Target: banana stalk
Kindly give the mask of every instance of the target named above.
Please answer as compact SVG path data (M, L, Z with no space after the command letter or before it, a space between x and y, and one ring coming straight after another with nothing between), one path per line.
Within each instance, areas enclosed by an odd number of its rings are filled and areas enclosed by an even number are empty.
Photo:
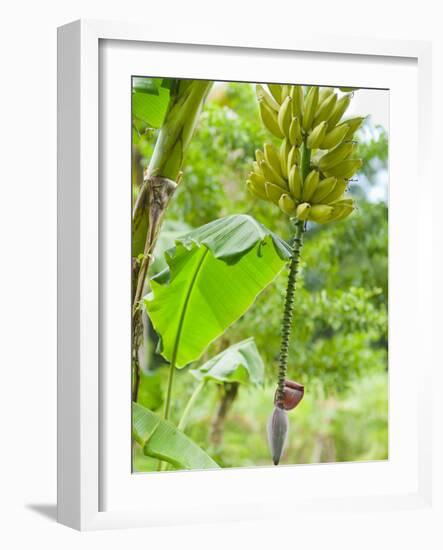
M134 375L132 397L137 402L140 379L140 369L138 353L142 340L142 320L139 304L143 291L154 248L164 215L179 180L184 158L193 135L206 97L213 83L209 81L197 80L182 80L176 82L171 92L171 100L148 167L145 172L143 183L133 209L132 224L132 246L133 266L132 270L133 292L132 325L132 359Z
M344 219L354 211L354 202L345 195L348 181L362 165L361 159L352 158L356 148L353 138L355 132L364 121L363 117L341 120L351 101L352 93L338 97L333 88L308 87L304 90L302 86L269 86L270 94L261 84L257 89L261 117L264 125L275 137L283 140L279 148L266 144L263 151L257 150L252 172L248 176L247 187L255 197L275 204L295 225L282 323L277 386L274 402L275 407L268 424L268 437L273 462L277 466L284 450L289 426L287 411L298 405L304 394L303 386L287 379L289 341L292 325L295 290L304 230L307 221L323 224Z

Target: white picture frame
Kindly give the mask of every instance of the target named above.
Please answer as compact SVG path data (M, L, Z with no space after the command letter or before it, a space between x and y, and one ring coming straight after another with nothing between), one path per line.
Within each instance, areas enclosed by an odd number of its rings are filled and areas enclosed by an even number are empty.
M94 21L78 21L60 28L58 35L58 495L58 522L82 530L285 516L284 507L276 506L275 485L296 482L299 495L284 495L293 512L325 511L333 506L335 512L359 508L363 511L431 507L432 498L432 473L431 402L427 388L432 387L432 289L425 282L431 280L432 245L419 237L429 231L432 223L423 198L411 200L407 193L419 180L429 203L433 187L429 172L431 50L429 43L299 35L293 38L261 40L206 38L193 36L192 46L186 33L169 35L134 24ZM104 368L103 357L110 357L104 320L103 299L112 287L124 295L128 282L127 273L105 282L107 267L120 265L129 244L123 237L109 254L110 219L121 229L127 225L125 199L113 183L126 177L129 150L123 105L112 129L102 127L108 104L120 105L125 89L114 86L104 102L101 87L140 72L136 63L143 63L148 75L162 55L163 76L180 76L234 80L241 65L243 80L283 81L284 66L295 57L308 82L317 83L312 75L317 61L324 67L336 64L337 85L389 87L397 100L391 113L390 171L393 182L390 194L390 239L398 239L395 251L390 248L390 279L397 281L396 302L390 304L390 333L393 339L390 399L390 459L386 463L307 466L138 475L132 475L126 458L130 452L130 400L122 389L131 369ZM401 277L408 248L420 243L415 260L418 267ZM407 327L402 322L400 302L407 292L415 318ZM112 356L126 358L125 335L120 342L113 341ZM407 105L409 109L408 129L417 139L406 138L400 112ZM414 379L414 393L405 395L420 352L420 376ZM156 496L156 507L145 505L136 495L145 495L147 489ZM407 95L394 95L399 83L412 85ZM346 82L343 74L353 64L355 69ZM399 162L408 154L408 171ZM330 82L332 75L323 73L319 76ZM407 350L401 348L405 338L410 344ZM394 222L400 236L391 233ZM103 172L109 185L103 189ZM126 312L124 299L119 311ZM382 86L383 78L393 86ZM211 503L211 492L218 495ZM240 64L249 57L253 62ZM402 180L401 190L395 181ZM414 230L405 235L411 224Z

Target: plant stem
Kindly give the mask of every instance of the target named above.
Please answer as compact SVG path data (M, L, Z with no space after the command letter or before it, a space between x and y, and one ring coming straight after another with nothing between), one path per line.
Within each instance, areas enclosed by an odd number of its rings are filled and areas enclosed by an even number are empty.
M184 431L187 425L188 420L190 412L192 409L199 395L205 386L208 380L202 379L199 383L194 390L184 410L181 418L178 425L178 430Z
M289 266L289 271L282 324L280 353L279 360L278 387L277 385L276 404L282 406L284 398L284 386L287 375L289 340L292 327L294 301L296 285L300 255L303 244L303 234L305 230L305 222L300 220L295 220L295 233L291 244L292 254ZM311 150L307 146L305 138L302 151L301 166L301 173L302 181L304 181L310 171Z
M152 255L165 212L177 185L185 154L196 127L205 99L213 83L209 81L189 80L182 80L175 83L167 113L161 129L141 188L134 207L132 221L132 244L133 266L133 278L132 329L132 347L133 381L132 395L133 401L137 402L140 380L140 366L138 356L138 351L143 339L142 319L139 304L142 297L147 275L152 259ZM140 265L137 260L142 253L142 260Z
M300 253L303 242L304 222L299 220L295 222L295 234L292 243L292 255L289 267L289 271L282 324L281 341L279 361L278 381L276 402L281 407L284 399L284 386L287 372L288 358L289 341L292 325L294 300Z

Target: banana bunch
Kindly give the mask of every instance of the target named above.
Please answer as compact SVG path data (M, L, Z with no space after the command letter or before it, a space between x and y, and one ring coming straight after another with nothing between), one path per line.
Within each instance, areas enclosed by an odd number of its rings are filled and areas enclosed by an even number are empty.
M303 220L309 220L322 224L346 218L354 209L353 200L345 196L348 180L361 168L362 160L354 157L356 145L353 141L354 134L364 121L364 117L341 119L351 102L352 92L340 95L331 88L310 87L269 84L267 89L258 83L256 89L262 123L273 135L282 141L279 148L267 142L261 150L257 150L252 172L248 176L247 187L254 196L278 205L285 214Z

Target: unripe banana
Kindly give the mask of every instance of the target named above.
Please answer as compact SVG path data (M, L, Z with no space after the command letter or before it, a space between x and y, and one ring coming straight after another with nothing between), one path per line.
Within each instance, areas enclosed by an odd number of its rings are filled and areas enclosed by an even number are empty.
M309 211L309 217L308 219L313 221L317 223L326 223L330 218L334 210L332 206L322 204L317 205L313 205Z
M338 127L339 129L342 125L346 125L348 126L348 130L345 136L345 139L352 139L352 138L354 134L362 125L366 118L367 117L355 117L343 121Z
M259 108L261 119L265 127L276 137L280 139L284 137L279 127L277 117L277 113L270 109L262 99L259 103Z
M331 149L335 147L339 144L344 140L348 133L348 127L345 123L334 128L326 134L324 139L319 148L322 149ZM330 123L329 121L328 126L329 128Z
M275 99L261 84L257 84L256 87L256 94L259 101L264 101L270 108L276 112L278 112L280 105Z
M302 189L302 185L300 171L297 165L293 165L290 169L289 173L288 182L289 189L293 198L296 200L300 200Z
M283 103L286 97L290 95L291 87L292 86L284 84L282 85L281 86L281 103Z
M269 143L264 143L264 155L267 162L271 167L278 175L282 176L280 160L279 152L277 150L273 145Z
M294 200L287 194L282 194L279 200L279 205L281 209L284 213L289 215L294 214L295 210L295 205L296 207Z
M291 148L291 144L289 142L287 138L285 138L282 142L280 146L279 152L281 172L284 178L287 179L288 177L288 156Z
M352 92L357 90L360 88L350 87L339 87L339 90L343 92Z
M319 105L328 97L334 93L334 88L332 87L321 87L319 93Z
M255 172L250 172L248 176L248 179L251 180L254 185L260 186L264 187L265 181L266 181L263 175Z
M329 176L335 176L341 178L348 179L352 177L359 169L362 165L362 159L347 159L336 165L332 167L325 172Z
M301 199L305 202L310 200L317 188L319 181L319 172L316 170L312 170L307 176L303 182Z
M304 203L299 204L296 209L296 215L299 220L305 221L308 219L310 208L311 210L311 205L308 203L304 202Z
M314 126L318 125L319 123L324 121L328 121L330 117L331 117L337 101L337 94L332 94L328 96L320 103L314 118Z
M343 219L350 215L353 212L354 208L353 206L341 205L337 206L334 206L330 221L338 221Z
M309 90L306 97L304 104L304 108L302 121L302 125L303 129L307 132L311 129L313 122L318 103L319 90L318 86L312 86Z
M345 179L338 179L332 191L321 200L325 204L329 204L340 199L342 197L346 190L348 183Z
M293 116L297 117L299 121L302 119L303 109L304 98L303 91L303 87L296 85L292 87L291 94L292 100L293 98L292 105L292 110Z
M285 190L278 186L270 182L266 182L265 184L266 194L268 199L272 202L276 204L278 204L280 198L285 192Z
M296 146L300 146L303 140L299 118L297 117L293 117L289 129L289 140L291 144Z
M308 148L313 149L318 148L324 139L327 131L328 126L327 122L324 121L319 124L311 131L307 140L307 144Z
M259 149L256 149L255 154L256 161L260 164L264 159L265 161L265 156L263 151Z
M290 151L288 155L287 166L288 164L288 170L290 170L293 165L299 165L300 161L300 149L294 146L290 150Z
M255 173L263 175L260 167L258 162L254 161L253 160L252 167L253 165L253 170Z
M269 182L281 187L283 189L287 189L287 184L285 179L277 173L269 163L265 160L259 163L262 172L267 182Z
M281 95L282 87L278 84L268 84L268 87L272 95L278 104L280 104L282 99Z
M267 193L266 195L266 190L264 190L257 186L251 181L253 180L247 180L246 184L248 189L250 193L258 198L265 200L268 200Z
M328 204L324 200L333 190L335 188L337 181L337 177L329 177L319 181L319 183L315 192L311 198L310 202L314 204L315 203L319 203Z
M280 130L284 136L289 136L289 128L291 123L292 117L292 110L291 106L292 102L292 98L289 96L287 96L280 107L278 114L278 123Z
M335 148L331 150L320 158L318 165L322 171L326 171L333 167L352 155L356 147L355 143L349 142L344 142L339 145Z
M338 123L347 109L350 103L351 99L351 95L350 94L343 96L337 101L332 113L328 121L331 128L338 124Z
M343 199L335 201L332 206L336 207L337 206L343 206L350 207L354 208L355 204L354 205L354 200L350 198L343 198Z

